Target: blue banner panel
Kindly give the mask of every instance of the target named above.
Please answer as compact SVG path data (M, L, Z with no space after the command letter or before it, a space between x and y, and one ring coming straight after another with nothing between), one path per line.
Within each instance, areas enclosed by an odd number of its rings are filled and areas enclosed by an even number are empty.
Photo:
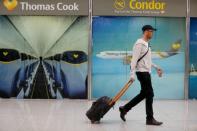
M112 97L118 92L127 81L130 76L130 68L129 66L132 59L132 50L133 46L137 39L142 37L142 26L148 24L153 26L158 29L154 34L153 38L150 42L152 51L152 56L153 62L161 67L164 71L163 77L161 78L158 77L154 68L152 71L152 83L156 99L184 99L184 81L185 59L185 47L186 39L185 18L157 17L131 17L93 17L93 54L92 59L93 63L92 70L93 79L92 84L93 89L92 93L94 98L97 98L101 96L106 95ZM129 99L133 97L138 94L140 90L140 85L137 77L135 82L123 97L123 99Z
M190 31L190 69L189 84L189 98L191 99L195 98L196 100L197 96L197 18L191 18Z

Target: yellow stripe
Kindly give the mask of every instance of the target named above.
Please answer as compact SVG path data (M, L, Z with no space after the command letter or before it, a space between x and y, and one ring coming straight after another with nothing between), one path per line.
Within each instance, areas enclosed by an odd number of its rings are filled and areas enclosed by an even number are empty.
M88 61L84 62L83 62L79 64L75 64L64 61L65 63L75 66L80 66L82 64L87 62Z
M18 60L14 60L12 61L7 62L3 61L0 61L1 63L6 64L8 64L16 61Z

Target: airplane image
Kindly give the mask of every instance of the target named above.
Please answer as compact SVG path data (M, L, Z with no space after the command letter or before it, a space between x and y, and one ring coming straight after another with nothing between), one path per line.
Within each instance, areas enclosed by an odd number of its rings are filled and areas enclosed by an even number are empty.
M103 59L123 59L123 64L130 64L130 63L132 59L132 51L103 51L98 54L96 56ZM178 40L171 44L171 49L169 51L159 52L161 51L156 52L152 52L152 59L158 59L167 58L175 55L181 52L179 52L179 51L181 47L181 41L183 40L179 39L181 40Z

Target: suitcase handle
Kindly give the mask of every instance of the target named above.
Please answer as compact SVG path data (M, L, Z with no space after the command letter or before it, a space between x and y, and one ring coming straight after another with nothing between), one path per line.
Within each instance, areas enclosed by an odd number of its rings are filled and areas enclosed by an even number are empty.
M109 103L110 106L112 106L115 102L119 100L124 93L126 92L129 87L133 82L134 81L129 80L126 84L121 90Z

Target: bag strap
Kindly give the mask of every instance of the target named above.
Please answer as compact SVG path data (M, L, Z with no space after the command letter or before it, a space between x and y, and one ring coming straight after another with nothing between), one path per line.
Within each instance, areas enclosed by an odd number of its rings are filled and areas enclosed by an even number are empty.
M149 51L149 46L148 44L148 49L144 55L138 59L137 64L141 59L142 61L142 57L143 59L147 54Z
M142 61L142 57L143 59L147 54L149 51L149 43L148 45L148 49L145 54L138 59L137 64L141 59ZM130 68L131 70L131 65ZM137 66L137 65L136 64L136 66Z

